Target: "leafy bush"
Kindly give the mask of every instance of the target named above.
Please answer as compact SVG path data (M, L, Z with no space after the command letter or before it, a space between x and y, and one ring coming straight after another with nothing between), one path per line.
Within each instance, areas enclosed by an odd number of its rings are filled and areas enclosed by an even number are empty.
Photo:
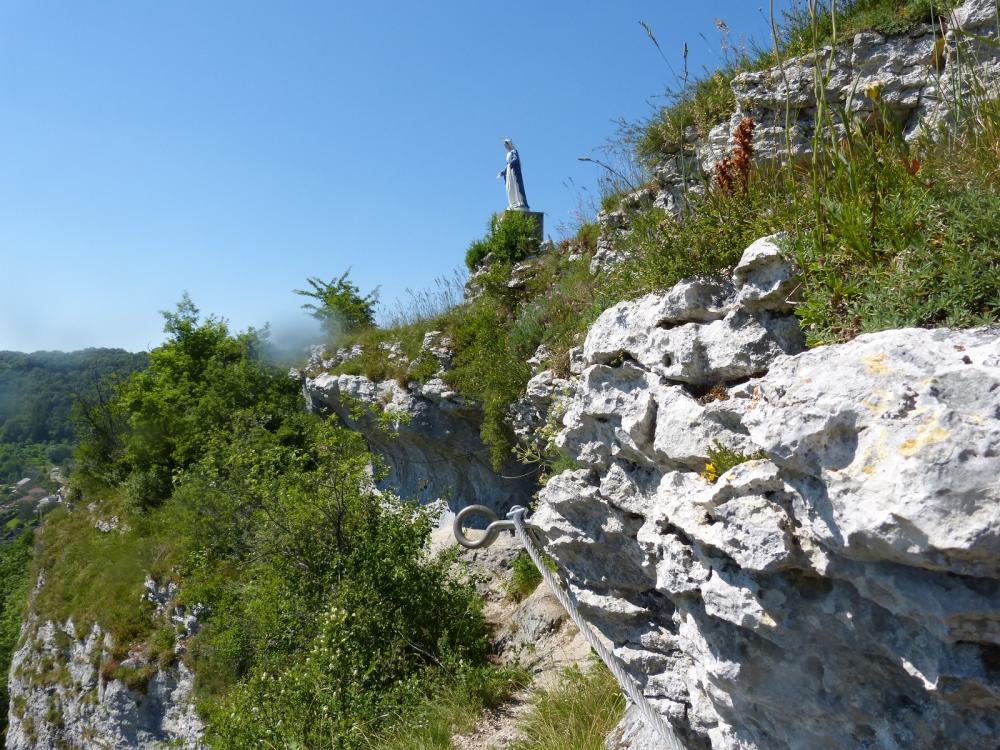
M466 264L470 270L475 270L489 255L494 262L512 264L521 261L536 251L539 247L538 226L536 219L526 212L513 211L492 215L486 237L473 242L466 253Z
M201 458L208 436L228 425L234 413L253 405L268 404L280 410L299 406L298 386L286 378L276 377L262 355L265 333L251 329L233 337L225 321L212 317L201 321L198 309L185 294L174 313L164 313L167 342L150 353L148 370L136 373L119 385L109 399L96 404L90 415L90 422L104 427L87 431L78 455L83 471L112 484L128 479L128 496L139 507L153 507L168 497L176 474Z
M479 279L484 291L473 304L461 309L451 320L450 332L455 349L454 366L445 378L460 391L483 404L484 417L480 435L490 449L493 465L499 467L509 458L514 442L507 420L509 407L521 394L532 373L527 361L542 342L551 347L559 357L550 364L564 372L568 367L567 351L577 343L588 325L603 308L589 272L589 256L571 260L559 254L545 254L535 262L532 275L523 289L515 290L508 287L511 269L508 264L496 264ZM592 231L585 225L583 232Z
M468 396L480 402L484 416L480 432L484 442L490 449L493 465L498 471L509 458L514 439L506 418L509 406L521 392L531 373L527 361L538 342L529 336L521 336L516 324L517 305L504 294L490 291L481 296L457 324L453 337L456 352L454 369L447 374L448 381ZM509 275L509 267L495 266L491 272L502 278L504 270Z
M424 512L375 493L366 475L371 458L357 434L303 414L297 427L304 435L303 445L283 444L279 435L246 425L211 447L207 457L178 489L173 502L188 525L195 561L187 574L186 597L208 605L209 617L189 649L211 727L209 741L214 747L239 748L266 745L360 747L366 735L422 698L435 680L465 664L481 663L487 652L486 628L472 589L449 578L446 559L428 560L423 549L432 524Z
M311 290L293 290L297 294L313 298L317 303L306 303L302 305L303 309L309 310L314 318L319 320L324 331L332 340L344 334L375 326L375 310L378 300L378 288L363 296L357 286L348 280L349 270L340 277L327 282L315 277L308 278L307 283L311 286Z
M61 620L70 615L83 631L96 622L113 635L114 652L103 668L107 675L141 689L156 668L173 658L173 634L140 597L146 576L179 582L183 604L202 605L201 630L186 646L210 744L217 747L306 746L361 748L366 739L464 675L489 682L486 627L474 589L449 577L447 559L427 559L424 546L432 525L425 511L375 491L370 470L375 460L360 435L304 411L293 382L260 361L256 333L230 334L224 323L211 318L202 322L188 299L167 318L170 339L150 354L150 369L121 384L107 408L130 418L117 421L124 480L116 487L103 487L85 473L74 480L101 517L120 516L116 533L99 532L89 511L57 509L40 534L37 561L50 581L35 597L39 616ZM137 671L121 668L121 658L138 645L151 663Z
M520 601L530 596L542 581L542 575L526 552L522 549L511 563L511 578L507 587L507 596L516 601Z

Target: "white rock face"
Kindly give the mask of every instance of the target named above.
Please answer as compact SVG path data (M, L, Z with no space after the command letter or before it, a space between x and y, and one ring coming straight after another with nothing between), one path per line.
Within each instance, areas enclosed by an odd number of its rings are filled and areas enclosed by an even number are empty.
M800 351L805 343L796 320L789 313L788 295L795 286L796 268L782 259L777 236L761 238L747 249L735 269L733 283L694 279L683 281L664 294L651 294L636 300L622 302L602 313L589 331L584 345L583 356L590 364L610 364L626 360L634 362L644 371L671 381L702 385L745 378L760 374L778 354Z
M480 438L481 408L461 397L442 378L451 361L450 341L438 332L428 332L422 348L435 357L441 369L437 375L426 382L401 385L396 380L374 381L360 375L294 372L301 379L304 396L310 409L319 412L333 412L350 427L362 433L373 451L381 455L388 471L378 485L404 498L415 498L426 503L443 500L455 511L470 504L484 504L503 514L514 505L526 503L531 498L537 475L537 467L525 466L510 458L498 473L492 469L489 450ZM400 416L392 431L380 425L376 413L383 411ZM540 419L536 405L530 401L523 404L525 420ZM343 362L338 356L320 363L320 367L335 366Z
M14 654L8 683L11 699L6 747L10 750L77 748L134 748L140 750L158 750L169 748L200 749L203 725L192 703L193 673L179 660L172 666L154 670L143 690L132 690L118 679L106 679L101 669L110 656L112 642L97 625L86 635L79 634L70 620L65 623L28 623L25 627L25 640ZM130 655L121 666L139 668L146 665L140 654Z
M652 701L682 734L687 747L714 750L995 749L1000 730L1000 329L888 331L805 352L787 346L787 300L795 284L794 268L780 267L767 241L748 248L729 288L717 293L693 282L610 309L591 328L558 441L584 468L554 477L542 491L534 518L589 620L610 640ZM713 482L701 475L716 441L747 458ZM608 742L615 749L656 747L631 715ZM712 328L736 320L725 337Z

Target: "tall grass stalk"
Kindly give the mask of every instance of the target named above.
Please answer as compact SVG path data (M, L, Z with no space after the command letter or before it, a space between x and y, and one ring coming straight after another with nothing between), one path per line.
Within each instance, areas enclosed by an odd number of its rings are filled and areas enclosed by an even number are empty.
M399 328L439 317L463 303L465 286L468 277L464 268L456 268L448 275L435 278L433 287L417 290L406 288L403 298L398 298L389 306L379 311L378 323L381 328Z

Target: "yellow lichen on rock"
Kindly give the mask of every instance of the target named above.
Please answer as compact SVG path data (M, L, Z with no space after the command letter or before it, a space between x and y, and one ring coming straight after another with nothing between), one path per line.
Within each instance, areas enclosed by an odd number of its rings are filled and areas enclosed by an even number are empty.
M915 454L924 447L946 440L952 433L943 427L935 421L922 426L918 431L918 435L914 438L907 439L900 445L899 449L902 454L906 456L911 456Z
M887 365L885 364L886 358L885 354L879 354L866 357L862 359L870 373L882 375L890 373L890 371Z

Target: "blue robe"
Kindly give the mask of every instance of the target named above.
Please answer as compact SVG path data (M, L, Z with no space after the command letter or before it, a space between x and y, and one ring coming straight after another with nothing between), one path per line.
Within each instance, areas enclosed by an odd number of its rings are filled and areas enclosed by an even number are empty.
M516 149L512 149L507 154L505 168L499 173L505 181L508 198L508 210L530 210L527 202L519 156Z

